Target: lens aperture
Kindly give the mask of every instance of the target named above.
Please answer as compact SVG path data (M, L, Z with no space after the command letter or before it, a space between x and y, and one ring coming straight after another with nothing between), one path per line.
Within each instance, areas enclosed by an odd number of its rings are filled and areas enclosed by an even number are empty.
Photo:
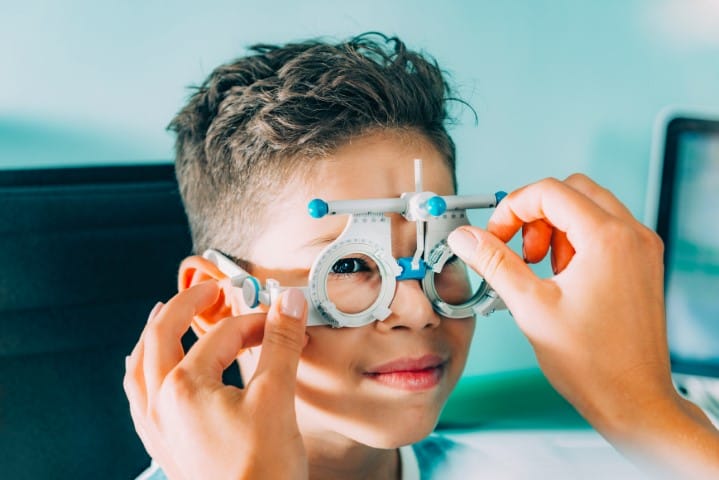
M380 295L382 284L382 278L376 262L366 254L358 253L352 253L335 260L327 275L326 284L327 297L339 311L348 314L355 314L363 312L371 307Z
M460 305L466 303L472 298L474 291L471 284L466 264L457 256L453 254L445 263L441 271L434 274L434 284L438 297L444 302L450 305Z

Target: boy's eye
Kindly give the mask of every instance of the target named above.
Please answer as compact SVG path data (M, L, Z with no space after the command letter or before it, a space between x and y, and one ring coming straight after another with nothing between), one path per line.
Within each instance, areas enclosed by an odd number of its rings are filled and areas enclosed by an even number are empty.
M452 255L445 263L445 265L449 265L453 264L457 262L458 258L456 255Z
M369 270L367 263L363 259L359 258L342 258L337 261L332 267L332 273L339 274L349 274L356 273Z

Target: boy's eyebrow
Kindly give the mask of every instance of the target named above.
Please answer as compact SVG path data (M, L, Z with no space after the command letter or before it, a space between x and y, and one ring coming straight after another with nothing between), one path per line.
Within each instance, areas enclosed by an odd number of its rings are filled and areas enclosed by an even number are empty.
M302 248L307 248L312 247L323 246L330 243L334 241L339 237L339 233L335 234L336 233L329 233L315 238L302 245Z

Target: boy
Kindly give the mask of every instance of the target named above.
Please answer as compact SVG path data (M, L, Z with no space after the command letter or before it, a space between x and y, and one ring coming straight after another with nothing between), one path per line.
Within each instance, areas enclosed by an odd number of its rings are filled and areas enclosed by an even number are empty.
M367 35L336 46L313 42L278 47L255 46L253 55L216 69L171 124L171 129L177 132L177 174L197 254L211 247L226 254L259 279L275 278L283 285L305 286L309 269L318 253L343 230L347 216L312 219L307 213L307 204L314 196L330 200L393 197L414 189L413 159L422 158L426 190L442 195L455 194L454 145L445 128L448 87L438 67L418 54L406 50L402 42ZM396 478L400 470L396 448L420 441L433 430L441 409L463 370L474 327L474 318L439 319L417 281L398 282L390 318L359 328L310 327L298 369L296 393L297 422L305 444L312 477L353 478ZM227 286L221 294L228 305L216 305L210 314L196 315L192 326L200 337L223 317L250 313L236 292ZM205 258L191 257L180 268L180 291L209 279L220 281L226 276ZM394 257L413 255L416 245L415 223L392 218ZM259 346L238 356L243 378L252 379L261 355ZM413 369L414 376L386 373L391 368ZM398 362L408 363L402 367L391 367Z
M336 478L404 479L446 475L448 465L461 456L474 475L500 476L529 474L465 450L439 437L430 437L446 399L462 373L474 327L474 318L446 318L436 313L417 280L399 281L388 318L355 328L305 327L308 308L300 289L289 288L267 312L249 308L218 266L198 255L186 259L180 267L178 296L155 309L137 347L128 358L125 385L137 431L153 459L162 467L149 470L144 478ZM444 196L455 193L455 147L445 128L449 89L436 63L408 50L400 40L366 35L335 45L319 42L253 47L252 55L215 69L169 126L177 133L176 171L197 254L215 248L261 281L272 278L287 286L306 286L309 269L319 252L341 234L347 217L310 218L305 211L310 198L333 200L395 197L414 188L412 159L423 159L425 189ZM592 421L602 422L582 393L554 366L552 346L527 319L531 315L501 279L508 254L487 257L474 245L482 233L466 229L453 233L452 248L501 287L519 324L533 341L541 363L560 372L560 377L550 379ZM582 239L552 232L572 230L537 217L526 221L513 213L513 219L494 233L505 241L524 223L527 261L539 261L552 243L556 273L564 273ZM391 214L393 257L411 257L416 247L415 224ZM548 184L545 190L565 192L567 187L597 201L588 207L620 211L582 177L574 177L562 185ZM221 372L237 357L246 386L243 390L221 384ZM186 357L179 339L189 325L201 337ZM354 258L333 273L350 276L362 271L363 265ZM662 348L641 353L656 355L666 373ZM511 197L507 209L521 202L521 192ZM666 375L656 382L665 396Z

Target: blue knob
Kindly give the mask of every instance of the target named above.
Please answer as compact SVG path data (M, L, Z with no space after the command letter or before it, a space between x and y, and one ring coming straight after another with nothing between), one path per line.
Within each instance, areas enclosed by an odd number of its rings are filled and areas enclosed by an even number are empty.
M427 200L426 205L427 210L431 215L436 217L440 216L446 212L447 206L446 201L442 197L438 196L434 196Z
M259 295L261 288L259 281L254 277L248 276L243 283L242 288L243 298L246 305L250 308L256 308L259 304Z
M503 191L499 191L495 193L496 204L494 205L497 206L501 201L501 200L507 196L507 193Z
M329 210L328 208L328 204L324 201L320 199L314 199L309 202L308 207L308 211L310 216L317 219L321 218L327 214Z

